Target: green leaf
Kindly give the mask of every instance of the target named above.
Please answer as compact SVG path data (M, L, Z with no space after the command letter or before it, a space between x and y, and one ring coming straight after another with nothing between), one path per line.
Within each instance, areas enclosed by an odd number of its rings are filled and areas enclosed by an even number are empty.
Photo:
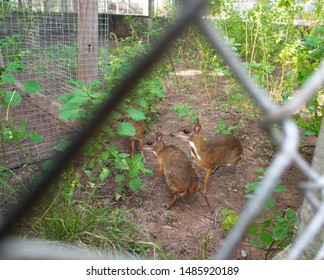
M1 80L5 83L14 83L15 79L15 76L11 74L4 74L1 76Z
M66 94L61 94L58 99L61 101L69 101L72 97L73 99L73 94L72 93L68 93Z
M28 124L27 121L21 121L20 123L20 127L23 128L23 127L27 127Z
M142 171L144 175L149 176L153 176L154 172L153 171L146 168L144 168L140 170Z
M22 130L18 131L17 135L18 137L23 139L27 137L27 131L25 130Z
M101 172L99 176L99 178L102 182L106 180L109 176L111 173L111 172L108 168L104 167L103 167Z
M257 224L253 224L253 226L252 224L248 230L248 235L252 235L257 236L258 232L258 228Z
M139 169L135 168L130 168L129 171L131 177L137 177L139 174Z
M128 117L129 117L134 120L137 121L145 120L146 118L144 114L140 111L132 107L131 107L126 110Z
M146 108L148 107L148 105L147 101L143 98L137 98L136 101L139 106Z
M289 219L296 220L297 214L295 210L290 209L286 211L285 214Z
M226 216L225 217L222 222L221 225L222 229L225 231L227 231L234 226L239 218L238 214L235 211L227 209L223 209L222 211L222 215Z
M136 131L135 128L131 123L127 122L118 122L118 127L117 131L120 136L134 136L136 135Z
M276 202L274 198L274 197L271 196L266 203L264 207L264 210L267 211L274 207L274 206Z
M77 87L82 88L86 88L86 83L83 81L79 80L77 81L69 80L69 84L74 86Z
M313 47L317 47L318 45L318 37L314 35L310 36L309 36L306 41L307 42L309 46Z
M308 130L303 130L301 137L303 140L307 137L309 136L313 136L316 135L316 132Z
M33 132L29 134L29 137L31 141L35 143L39 143L43 141L43 137L39 134L35 132Z
M20 94L21 93L19 93L15 91L6 91L4 101L8 104L10 104L14 106L17 106L21 104L22 98Z
M105 151L100 154L100 159L104 161L105 161L109 160L111 153L109 151Z
M93 99L92 102L96 104L100 104L101 103L105 100L107 99L107 93L101 92L91 92L90 95Z
M254 194L247 194L243 196L248 199L253 199L254 198Z
M24 66L18 63L14 62L10 62L7 66L6 69L11 72L16 72L18 70L23 70L24 68Z
M89 101L90 100L89 97L85 96L75 96L69 100L68 103L75 106L81 106L87 104Z
M251 238L250 240L249 238L249 243L250 245L255 247L259 247L259 243L257 239L255 238Z
M272 243L273 239L271 234L270 233L266 231L262 231L262 233L260 235L260 239L262 243L266 246L268 246Z
M286 192L288 190L287 187L286 187L282 185L279 185L275 187L273 191L274 192L279 193Z
M268 219L266 219L262 224L263 229L265 229L269 227L272 223L272 219L270 218Z
M275 226L273 232L273 236L274 240L278 241L281 240L286 239L284 238L288 237L288 228L284 225L277 225L279 226Z
M110 115L110 118L116 120L120 119L122 115L118 112L116 111L112 111Z
M258 188L260 186L260 182L259 181L255 181L255 182L250 183L246 185L245 186L246 189L250 192L255 192Z
M120 170L128 170L129 168L127 161L125 158L118 157L116 160L116 167Z
M94 81L92 81L89 86L90 89L94 89L99 88L103 85L102 84L100 81L96 80Z
M42 164L41 166L43 170L48 171L52 169L54 165L54 161L52 160L45 160Z
M59 117L64 120L71 121L77 120L82 118L85 117L86 113L86 110L81 108L76 107L70 104L65 104L60 107L60 113Z
M116 183L120 183L125 181L125 175L123 174L117 174L115 180Z
M57 145L53 146L53 150L62 152L63 151L71 144L71 141L67 140L61 140Z
M143 184L140 178L136 177L138 178L135 178L131 180L130 180L129 184L130 188L132 191L136 191L137 190L143 186Z
M24 88L27 93L33 94L37 92L42 91L43 89L37 82L33 80L30 80L22 84Z

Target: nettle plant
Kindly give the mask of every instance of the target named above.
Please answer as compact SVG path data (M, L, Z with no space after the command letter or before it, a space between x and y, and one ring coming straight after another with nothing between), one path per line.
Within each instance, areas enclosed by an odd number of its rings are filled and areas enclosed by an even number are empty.
M120 153L117 146L113 144L111 140L116 136L127 137L135 136L135 127L129 122L121 119L125 116L135 121L145 120L147 127L152 119L158 115L155 107L156 103L165 97L163 83L161 77L165 76L168 72L162 64L152 70L151 74L144 77L140 80L136 88L125 98L121 102L96 137L90 140L83 152L86 158L81 171L88 177L88 185L97 186L105 183L114 184L115 192L115 198L119 199L123 198L127 187L133 191L143 190L144 186L140 174L149 175L153 173L145 167L142 155L135 155L132 159L128 153ZM119 47L114 50L104 51L100 52L99 61L99 71L104 74L103 82L94 81L87 85L82 81L69 81L74 87L73 93L62 94L59 99L63 103L60 109L60 118L69 121L85 120L89 119L100 104L112 96L114 90L125 78L130 72L138 59L138 54L142 54L146 53L149 47L149 41L142 40L135 33L134 35L123 39L122 42L117 42Z
M22 142L28 140L34 143L39 143L43 141L43 137L39 134L28 129L28 121L24 120L18 121L16 117L15 113L23 101L24 95L29 94L33 94L42 90L38 83L33 80L30 80L22 84L25 91L21 92L11 89L12 85L16 80L14 73L24 68L24 66L15 62L11 62L6 67L0 70L0 105L1 109L0 122L0 133L1 151L4 164L0 168L1 175L0 182L4 188L0 190L0 194L1 200L0 204L4 203L14 197L19 199L17 189L12 187L12 180L16 181L16 186L25 187L23 180L12 171L7 165L7 161L6 146L15 143L15 145L19 150L26 167L29 166L26 156L22 147ZM27 168L28 173L27 173L30 179L32 178L31 170Z
M249 241L250 245L261 248L266 251L265 259L267 259L271 251L275 249L282 249L290 244L294 235L294 228L296 221L296 211L289 209L282 211L279 210L274 196L272 194L264 206L264 215L258 217L258 221L253 224L248 231L249 236L251 237ZM255 192L258 191L262 177L261 175L259 180L250 183L245 186L247 194L245 196L249 199L253 197ZM287 191L287 188L280 183L274 188L273 193L281 194ZM256 171L263 173L263 168Z
M256 221L250 227L247 233L250 245L261 249L266 252L265 259L269 258L270 253L284 248L290 244L294 235L294 229L296 222L296 211L289 209L283 211L279 210L274 194L272 195L265 204L263 209L263 213L259 215ZM239 215L233 210L227 209L222 209L223 220L221 226L225 234L236 224L239 219ZM246 193L245 198L252 199L256 191L258 191L262 177L261 175L258 180L245 185ZM279 183L274 189L272 193L281 194L287 191L286 187ZM261 173L265 172L263 168L257 170L257 172Z
M12 85L16 81L15 77L13 73L23 69L24 66L15 62L12 62L7 65L7 67L1 71L0 82L1 87L0 92L0 103L2 110L5 113L1 116L0 123L1 128L0 135L0 140L2 144L7 144L15 142L21 152L25 160L25 156L21 146L21 142L26 139L28 139L35 143L43 142L43 137L39 134L35 132L28 131L28 121L26 120L21 121L18 123L12 110L13 107L16 108L20 106L22 102L24 95L29 94L33 94L42 90L42 88L36 81L32 80L22 83L24 90L23 92L19 92L15 90L5 89L4 85ZM5 150L3 150L4 156L5 158ZM27 160L25 163L27 164Z
M87 185L92 187L104 184L109 177L114 176L114 181L117 186L115 189L115 199L123 198L124 194L124 187L127 186L133 191L144 190L144 186L142 181L139 176L141 173L145 175L152 175L152 172L145 167L142 155L135 155L132 159L128 153L120 153L117 146L111 143L116 134L122 137L135 136L135 127L129 122L119 121L124 115L136 121L146 120L145 110L137 109L128 104L133 102L128 98L122 102L119 107L120 110L113 112L109 121L103 126L101 130L95 138L91 139L83 150L83 156L85 156L85 160L82 167L82 172L87 176L88 180ZM81 81L69 81L75 87L72 93L63 94L58 98L64 103L60 108L60 118L69 121L84 121L92 117L94 110L111 95L106 92L101 92L99 88L103 87L99 81L94 81L88 85ZM58 146L59 150L63 149L67 146L64 144ZM142 99L141 104L146 107L146 103Z
M180 118L181 122L182 121L189 119L191 121L189 122L194 122L194 121L197 117L199 115L199 111L192 106L184 103L182 104L176 104L172 106L172 110L176 112Z

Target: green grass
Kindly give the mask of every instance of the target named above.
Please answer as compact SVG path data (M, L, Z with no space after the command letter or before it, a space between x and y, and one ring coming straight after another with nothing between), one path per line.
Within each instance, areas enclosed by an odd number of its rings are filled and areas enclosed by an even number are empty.
M28 236L35 236L51 240L62 241L83 247L96 247L99 251L114 250L127 254L131 254L134 258L141 257L155 256L161 246L150 241L149 237L136 223L132 222L129 216L130 210L122 210L112 203L108 204L94 197L88 200L66 200L62 197L62 193L58 193L50 203L42 202L34 209L32 214L23 222L21 233Z

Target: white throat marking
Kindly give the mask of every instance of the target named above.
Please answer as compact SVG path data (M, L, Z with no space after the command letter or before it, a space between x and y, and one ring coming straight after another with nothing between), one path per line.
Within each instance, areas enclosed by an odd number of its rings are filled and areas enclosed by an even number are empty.
M201 159L201 158L198 153L196 147L194 143L190 141L188 141L191 148L194 150L195 154L194 156L191 151L191 154L194 158L196 156L200 161Z

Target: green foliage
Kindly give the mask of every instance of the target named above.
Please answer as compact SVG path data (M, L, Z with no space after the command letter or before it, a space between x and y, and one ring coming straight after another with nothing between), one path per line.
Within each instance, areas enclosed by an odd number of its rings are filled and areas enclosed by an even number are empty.
M33 80L23 83L24 92L20 92L10 89L15 81L16 79L14 73L24 68L24 66L16 62L10 62L6 67L0 71L0 106L2 113L0 120L0 143L3 162L3 166L0 166L0 174L1 172L0 184L3 188L0 191L0 206L17 202L21 199L19 195L19 190L26 188L24 179L17 175L10 169L7 163L8 157L7 152L10 151L8 147L18 149L25 165L24 170L26 175L31 179L33 175L34 171L30 168L24 152L22 148L22 142L28 140L35 144L44 141L43 137L37 133L29 130L28 126L28 122L24 120L18 121L16 115L22 102L24 97L27 93L32 94L42 90L42 88Z
M58 190L54 189L46 196L50 199L50 203L44 201L34 208L34 214L30 216L22 226L25 231L31 231L38 236L52 240L56 240L67 241L72 244L96 247L100 250L117 250L128 254L131 253L134 257L138 256L147 257L149 253L159 251L159 245L150 241L149 236L128 218L128 212L121 210L111 203L104 203L98 197L96 193L99 185L89 184L83 186L80 182L79 174L74 168L70 167L68 171L63 174L57 186ZM76 203L76 198L80 196L84 198Z
M209 1L209 12L213 17L215 24L222 29L225 40L244 61L243 65L252 77L264 87L270 93L270 97L276 102L284 102L293 95L296 88L302 85L309 76L318 66L323 56L324 48L324 28L320 25L323 21L323 1L315 1L313 13L305 12L297 0L277 1L265 1L256 1L252 8L240 13L235 8L234 1ZM322 111L322 101L314 108L315 99L307 107L307 112L300 112L295 118L298 125L304 130L303 137L309 135L318 135L319 125L323 116L316 113ZM224 68L220 63L218 68L212 65L221 61L211 51L206 49L199 61L209 61L208 70ZM294 21L299 18L313 20L315 24L308 26L296 26ZM220 104L221 109L228 111L232 108L228 103ZM319 92L317 99L322 99L323 92ZM209 48L207 43L203 48ZM228 72L222 72L228 76ZM219 17L221 11L223 16ZM204 38L199 40L204 42Z
M28 131L28 121L22 121L18 122L16 119L15 113L11 112L13 107L17 110L21 104L25 94L33 94L42 90L42 88L35 80L30 80L22 84L24 90L23 92L19 92L15 90L6 89L5 87L1 87L0 92L0 102L1 110L5 113L0 120L0 139L3 148L5 144L15 143L20 151L23 158L25 159L24 153L21 146L21 142L28 139L35 143L39 143L44 140L42 136L36 132ZM22 70L24 67L20 64L16 62L10 62L7 66L0 74L0 85L3 86L6 84L11 84L15 82L15 77L13 73L17 71ZM6 161L6 150L2 148L2 152ZM25 164L28 165L27 161L25 160Z
M65 103L60 107L60 118L64 120L72 121L76 120L85 119L91 117L93 112L103 101L107 99L107 94L100 92L95 91L101 87L101 83L98 81L92 81L88 87L83 81L70 81L70 84L75 87L72 93L69 93L60 95L59 100Z
M196 119L199 114L199 111L193 108L195 107L192 106L184 103L182 104L176 104L172 106L172 110L176 112L182 121L186 119L189 119L191 123L192 122Z
M282 249L291 243L294 233L294 229L296 222L296 211L289 209L281 212L277 209L275 197L271 196L268 200L264 207L264 214L258 217L257 221L251 225L248 231L249 240L249 244L262 249L266 251L265 259L267 259L272 248ZM239 216L234 210L224 209L222 211L223 219L221 226L225 234L237 223ZM247 194L246 197L250 199L259 188L260 182L256 181L246 185ZM274 190L275 193L282 193L287 191L286 187L279 184Z
M22 17L18 17L16 18L19 30L19 34L14 34L0 39L0 53L6 53L10 62L22 63L22 59L27 55L32 52L29 50L25 50L25 42L28 37L33 32L39 28L40 23L38 17L34 16L28 16L27 15L31 10L31 6L11 1L2 1L0 7L0 23L1 29L8 28L2 26L6 20L12 20L12 13L25 15L27 16Z
M319 134L321 124L323 116L324 111L323 106L319 104L319 100L320 96L318 95L309 102L306 106L305 110L300 111L299 114L294 115L294 119L298 126L302 128L302 134L301 136L303 140L305 137L313 135L318 136Z
M162 81L159 75L162 73L158 70L154 70L155 75L154 78L148 77L143 78L133 92L120 103L116 111L111 114L112 122L117 123L116 130L106 124L96 137L89 142L83 153L85 159L82 168L82 172L87 177L88 183L95 186L100 185L107 184L107 181L112 182L116 201L125 197L125 191L128 189L134 192L138 190L144 190L144 186L140 177L141 173L147 176L151 176L152 172L146 168L141 155L136 155L131 159L128 154L120 153L115 145L107 144L117 134L123 137L134 136L136 132L132 122L120 121L121 117L125 116L134 121L140 121L145 120L147 124L150 119L149 115L155 111L154 107L157 101L165 97ZM136 62L138 56L137 52L145 53L147 45L139 43L136 36L132 36L124 39L121 47L113 51L109 51L108 75L105 77L108 89L105 93L100 92L102 86L100 82L94 81L88 85L81 81L69 81L74 87L73 93L63 94L58 99L63 103L60 108L60 118L68 121L81 120L85 120L91 118L95 109L104 101L112 95L116 87L132 69L132 65ZM101 61L108 58L103 56L99 58L99 66L102 72L107 65Z
M268 200L264 206L264 215L259 217L257 221L251 226L248 233L250 237L249 241L250 245L258 247L266 251L265 259L267 259L271 250L275 245L275 248L282 249L291 243L294 233L294 227L296 223L296 211L289 209L281 212L277 209L275 197L271 196ZM253 197L255 192L257 191L260 185L260 181L256 181L251 183L250 183L245 186L247 193L245 196L249 199ZM287 191L286 187L280 184L279 184L274 188L273 192L278 194L283 193Z
M222 222L221 225L222 230L226 233L236 224L239 218L239 216L234 210L224 209L222 210L223 220Z
M220 120L217 126L215 126L214 130L214 134L221 134L225 135L233 133L231 132L238 129L244 128L244 124L241 122L240 122L236 125L232 125L228 126L226 120Z

